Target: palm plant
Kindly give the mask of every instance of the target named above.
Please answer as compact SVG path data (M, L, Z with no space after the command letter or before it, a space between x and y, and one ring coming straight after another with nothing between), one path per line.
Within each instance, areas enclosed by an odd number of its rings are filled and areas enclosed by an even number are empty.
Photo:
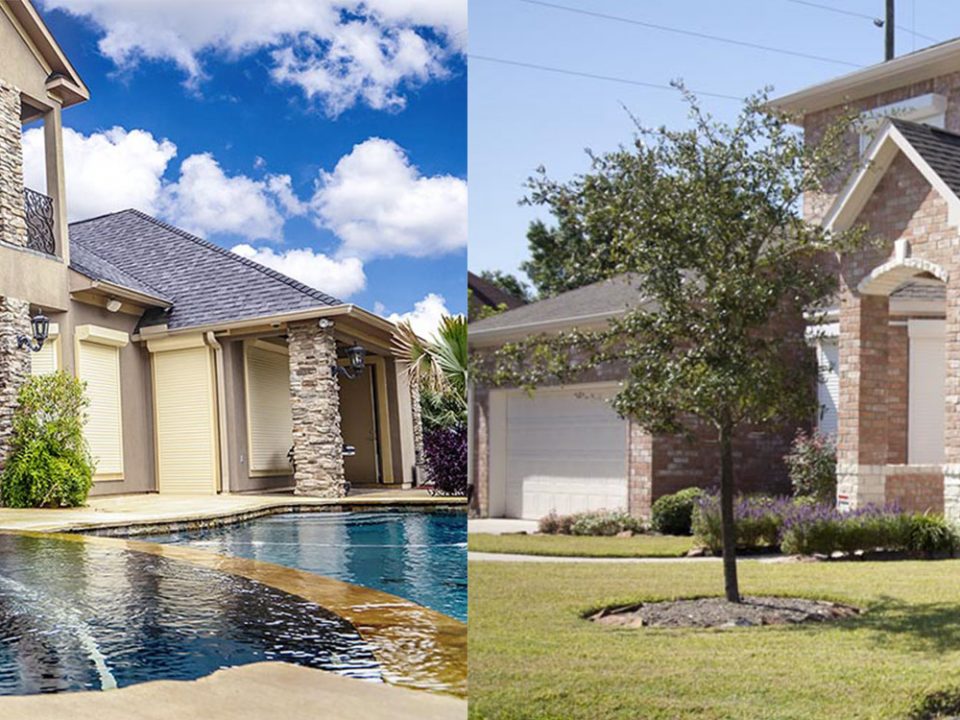
M420 390L424 424L428 426L448 426L464 423L466 419L468 374L467 323L463 315L443 317L433 338L428 340L417 335L408 322L399 323L394 339L394 346L397 358L406 367L411 383Z

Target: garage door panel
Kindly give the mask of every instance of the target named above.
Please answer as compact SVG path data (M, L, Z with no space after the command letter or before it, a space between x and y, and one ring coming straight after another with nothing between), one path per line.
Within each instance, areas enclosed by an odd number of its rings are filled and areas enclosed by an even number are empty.
M567 514L589 510L626 508L627 502L626 460L626 424L595 391L564 390L539 392L533 396L513 395L507 399L506 479L506 515L515 517L538 518L552 511Z

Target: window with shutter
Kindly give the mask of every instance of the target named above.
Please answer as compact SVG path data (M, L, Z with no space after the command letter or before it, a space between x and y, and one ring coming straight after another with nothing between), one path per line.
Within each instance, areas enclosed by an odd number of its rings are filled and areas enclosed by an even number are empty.
M31 373L37 376L50 374L54 373L60 369L59 358L59 344L58 329L55 324L51 324L48 337L40 351L31 353Z
M291 470L288 458L288 453L293 443L289 375L289 359L284 347L261 342L247 342L245 346L245 369L249 456L251 475L268 475L289 474Z
M120 348L112 344L103 344L91 338L77 342L77 372L79 379L86 383L86 393L89 400L88 417L85 427L85 435L96 464L95 480L114 480L123 478L122 427L120 377Z

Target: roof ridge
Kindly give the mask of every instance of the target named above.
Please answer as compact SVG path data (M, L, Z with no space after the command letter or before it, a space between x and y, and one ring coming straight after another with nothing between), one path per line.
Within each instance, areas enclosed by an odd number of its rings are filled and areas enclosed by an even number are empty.
M166 294L155 286L139 277L134 273L117 265L92 249L81 241L77 241L78 245L82 246L84 251L94 256L100 261L108 265L123 274L128 275L157 294L157 299L172 300ZM82 263L78 262L76 264L81 267L85 267ZM71 265L76 262L71 256ZM110 213L114 215L120 213ZM93 272L88 267L88 271Z
M343 301L316 289L310 287L288 276L235 253L220 246L136 209L132 208L121 212L129 212L141 218L178 235L200 246L218 253L231 260L243 264L287 285L292 288L312 298L330 305L343 305Z

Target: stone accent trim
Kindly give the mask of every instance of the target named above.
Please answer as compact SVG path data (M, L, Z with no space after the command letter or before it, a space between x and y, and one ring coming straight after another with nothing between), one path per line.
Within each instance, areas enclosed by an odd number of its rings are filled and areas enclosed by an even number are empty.
M870 504L883 505L887 499L885 494L887 466L881 465L837 465L837 505L839 509L856 509Z
M295 495L338 498L346 496L338 377L330 371L337 362L336 345L330 320L323 328L317 320L289 323L287 338L289 353L291 402L293 433L293 453L295 465Z
M21 386L30 373L30 351L18 347L18 336L31 334L29 302L10 298L0 298L0 472L3 469L12 438L12 418L17 405L17 397Z

